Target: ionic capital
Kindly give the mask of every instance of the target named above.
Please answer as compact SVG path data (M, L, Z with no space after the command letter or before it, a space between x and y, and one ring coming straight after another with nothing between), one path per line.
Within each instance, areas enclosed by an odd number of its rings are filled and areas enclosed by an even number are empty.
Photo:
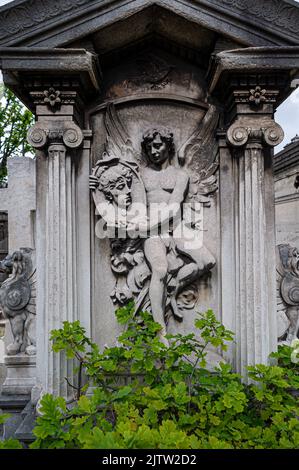
M238 120L231 125L227 131L227 140L230 145L236 148L242 147L246 145L256 145L274 147L280 144L284 138L284 132L280 125L271 120L267 122L252 122L244 120Z
M74 149L80 147L83 141L84 136L82 131L73 121L58 121L52 122L37 122L34 126L29 129L27 136L28 143L35 149L42 149L54 143L65 145L67 148Z

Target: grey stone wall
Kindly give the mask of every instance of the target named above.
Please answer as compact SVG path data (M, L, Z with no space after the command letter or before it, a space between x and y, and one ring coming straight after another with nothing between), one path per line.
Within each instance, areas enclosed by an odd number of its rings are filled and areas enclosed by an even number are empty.
M276 232L277 244L288 243L299 248L299 160L299 138L297 135L285 148L274 157L275 191Z

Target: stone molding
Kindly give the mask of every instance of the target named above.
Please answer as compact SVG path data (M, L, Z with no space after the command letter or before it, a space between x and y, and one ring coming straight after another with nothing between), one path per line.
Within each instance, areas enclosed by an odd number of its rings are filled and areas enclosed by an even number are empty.
M271 22L274 27L281 28L293 34L298 35L299 29L298 21L299 17L299 11L296 7L295 3L281 0L272 0L264 2L253 0L212 0L212 4L217 4L223 7L225 5L226 9L235 14L238 12L242 14L246 13L246 15L251 16L251 22L255 17L262 22L267 23Z
M44 100L53 94L52 88L57 93L60 100L60 105L73 105L76 101L76 105L80 102L92 99L101 91L102 76L100 67L97 56L83 49L22 48L15 48L5 47L0 49L0 67L3 73L5 84L10 87L25 104L35 112L35 106L42 105L46 105L50 111L55 111L59 110L60 106L51 106L52 99L48 103Z
M84 14L93 19L96 10L101 10L107 13L111 10L119 9L121 16L123 10L140 11L143 2L132 1L128 2L120 1L116 4L110 0L62 0L53 2L52 0L18 0L13 6L9 4L1 9L0 30L0 44L20 44L22 40L35 35L40 35L50 28L57 25L59 33L63 30L64 22L75 21ZM197 0L195 7L194 2L185 2L185 7L200 11L203 18L209 18L211 22L227 21L223 18L223 13L236 28L243 37L242 22L260 42L261 37L270 37L268 41L277 44L298 43L299 23L299 8L289 0L270 0L259 2L252 0ZM144 8L155 4L166 8L170 8L169 2L160 0L161 1L143 1ZM179 10L179 2L171 1L173 10ZM259 25L259 31L256 30Z
M230 88L234 93L234 98L240 102L245 98L249 104L251 90L258 86L262 88L266 88L265 93L266 102L273 103L276 96L277 97L276 104L279 105L285 96L276 94L276 89L285 91L289 89L290 82L294 81L294 89L296 85L297 78L299 75L299 47L295 46L289 47L253 47L221 52L214 56L211 62L207 75L210 93L216 93L221 89L227 92ZM238 83L238 74L243 80ZM249 83L254 76L254 85ZM235 95L242 90L243 95Z

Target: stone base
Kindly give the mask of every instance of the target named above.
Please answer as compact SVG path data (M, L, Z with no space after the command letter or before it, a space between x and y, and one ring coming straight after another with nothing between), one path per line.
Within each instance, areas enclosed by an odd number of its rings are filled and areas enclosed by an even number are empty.
M36 356L18 355L16 356L5 356L4 361L6 368L6 378L3 384L2 389L2 395L25 395L30 394L32 389L36 382Z
M30 395L11 395L9 396L0 394L0 413L9 414L9 418L6 420L5 424L0 426L0 440L4 439L15 438L16 436L16 432L23 422L25 417L24 412L27 406L30 402Z

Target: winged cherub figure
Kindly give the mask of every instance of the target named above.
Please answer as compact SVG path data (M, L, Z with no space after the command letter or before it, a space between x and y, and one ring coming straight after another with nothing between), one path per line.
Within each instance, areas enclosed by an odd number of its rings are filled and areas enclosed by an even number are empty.
M178 300L194 282L214 267L216 259L203 244L203 234L196 224L196 219L188 218L182 208L187 201L193 209L197 202L201 206L210 206L210 195L217 190L217 180L214 174L219 166L216 160L217 148L214 135L218 120L218 114L214 106L210 106L204 118L184 145L176 152L173 133L168 129L161 126L150 129L143 134L141 145L141 152L135 149L113 105L108 105L105 117L107 136L105 157L98 161L91 176L91 187L96 206L105 199L113 205L126 209L126 216L130 215L126 227L128 238L111 243L112 255L112 268L118 278L112 299L123 302L135 298L136 312L141 308L150 308L155 321L162 325L159 335L161 341L167 345L166 332L167 316L171 310L177 320L183 320L182 310L178 307ZM137 202L142 203L146 210L134 218L132 207ZM138 236L133 243L129 236L129 225ZM104 220L105 216L98 210ZM116 217L115 224L119 222Z

